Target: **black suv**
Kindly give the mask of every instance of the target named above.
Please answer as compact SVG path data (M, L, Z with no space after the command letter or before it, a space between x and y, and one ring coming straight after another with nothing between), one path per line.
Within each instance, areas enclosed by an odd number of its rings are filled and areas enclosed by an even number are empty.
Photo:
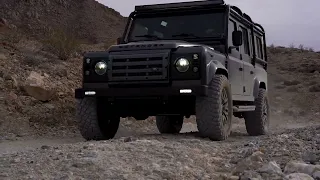
M113 138L118 130L120 118L133 117L138 120L143 120L151 116L156 116L156 123L160 133L179 133L185 117L196 116L197 125L200 135L217 141L227 139L230 134L233 115L240 118L244 118L248 134L254 136L267 134L269 126L269 106L267 94L267 61L265 32L262 26L252 21L250 17L235 6L226 5L223 0L210 0L189 2L136 6L135 11L130 14L123 36L117 40L118 44L110 47L107 51L85 53L83 60L83 81L82 88L74 90L77 101L77 118L82 136L88 140L103 140Z

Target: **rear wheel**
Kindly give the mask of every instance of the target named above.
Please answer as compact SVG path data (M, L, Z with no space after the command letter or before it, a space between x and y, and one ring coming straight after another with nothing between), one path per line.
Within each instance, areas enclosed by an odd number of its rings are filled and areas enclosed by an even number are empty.
M202 137L208 137L212 140L220 141L227 139L231 132L231 127L233 112L233 105L230 85L228 79L223 75L216 75L209 84L208 89L208 96L204 97L197 97L196 108L196 112L197 124L199 132Z
M97 98L85 98L83 99L77 99L77 103L76 114L78 125L81 135L87 140L105 140L112 139L116 134L119 127L120 117L110 115L104 108L103 103L98 103Z
M183 124L183 121L184 117L180 115L172 115L170 116L156 116L156 124L158 129L160 133L165 134L175 134L180 132L182 128Z
M259 93L258 96L255 101L256 108L255 111L250 112L246 112L244 115L245 123L247 131L250 136L255 136L264 135L268 133L269 131L269 127L270 123L269 116L270 112L269 111L269 103L266 90L264 89L259 89Z

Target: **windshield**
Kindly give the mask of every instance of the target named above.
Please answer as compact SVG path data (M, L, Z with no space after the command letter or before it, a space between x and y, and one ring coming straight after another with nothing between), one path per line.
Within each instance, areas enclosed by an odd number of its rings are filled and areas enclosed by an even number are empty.
M131 31L129 35L128 41L155 40L164 39L177 39L200 38L219 37L224 34L224 13L216 12L215 13L209 12L211 13L199 14L176 14L164 15L140 16L135 17L133 21L133 25L131 27Z

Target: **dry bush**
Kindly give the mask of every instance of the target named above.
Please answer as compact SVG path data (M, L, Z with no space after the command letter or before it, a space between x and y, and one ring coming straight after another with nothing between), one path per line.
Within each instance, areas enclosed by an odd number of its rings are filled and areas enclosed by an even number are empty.
M287 80L283 82L283 85L288 86L294 86L300 84L301 82L297 80L295 80L289 81Z
M308 51L313 52L314 52L314 49L310 47L309 49L308 47Z
M17 29L3 28L1 28L0 31L0 38L1 36L0 40L3 42L10 43L10 44L14 44L19 43L23 36L22 35Z
M295 47L295 46L292 42L289 46L290 49L294 49Z
M303 51L305 50L305 46L302 44L300 44L299 47L300 50Z
M58 30L51 31L49 34L47 39L43 41L46 45L48 45L49 50L51 51L58 56L59 59L64 60L68 60L78 49L80 44L79 42L74 35L74 33L67 33L67 31L60 29L56 29Z

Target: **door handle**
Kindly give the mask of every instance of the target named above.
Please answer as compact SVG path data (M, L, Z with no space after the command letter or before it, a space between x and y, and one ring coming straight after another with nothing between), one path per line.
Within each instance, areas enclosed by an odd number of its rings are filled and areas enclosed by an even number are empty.
M241 71L243 71L243 68L241 67L238 69Z

